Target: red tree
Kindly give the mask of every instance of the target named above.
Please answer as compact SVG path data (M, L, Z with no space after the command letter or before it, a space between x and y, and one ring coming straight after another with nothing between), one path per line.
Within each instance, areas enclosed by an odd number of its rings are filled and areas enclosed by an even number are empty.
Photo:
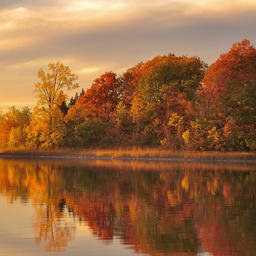
M249 40L245 39L243 41L233 44L233 45L229 52L221 55L213 65L209 68L204 77L202 81L203 87L201 91L202 94L207 94L211 97L218 97L225 89L229 83L236 82L248 83L256 79L256 50L251 44Z

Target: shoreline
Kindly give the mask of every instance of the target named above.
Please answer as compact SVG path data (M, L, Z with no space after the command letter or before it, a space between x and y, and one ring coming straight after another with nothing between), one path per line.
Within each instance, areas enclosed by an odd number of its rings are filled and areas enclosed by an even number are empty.
M27 153L21 152L23 153L0 153L0 159L52 159L75 160L95 160L110 161L114 160L125 161L131 161L154 162L170 162L203 163L226 163L249 164L256 164L256 158L247 158L249 159L233 157L227 158L215 156L213 157L209 157L210 154L205 156L192 157L182 156L167 156L163 157L159 156L132 156L130 155L116 156L113 154L100 155L96 154L66 153Z

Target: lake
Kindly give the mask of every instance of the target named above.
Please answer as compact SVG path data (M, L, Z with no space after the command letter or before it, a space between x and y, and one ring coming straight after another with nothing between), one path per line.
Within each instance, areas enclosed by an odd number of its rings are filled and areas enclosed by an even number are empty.
M127 256L134 255L211 256L256 255L256 169L255 165L237 164L171 163L163 162L117 161L46 160L0 159L0 255L25 255L92 255Z

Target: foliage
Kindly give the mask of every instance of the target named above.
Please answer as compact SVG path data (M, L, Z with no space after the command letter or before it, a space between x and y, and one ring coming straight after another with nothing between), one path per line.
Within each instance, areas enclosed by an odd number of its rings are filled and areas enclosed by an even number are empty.
M79 98L74 106L70 109L70 113L68 113L68 119L72 119L76 112L83 118L102 118L106 120L110 118L110 113L113 112L118 102L119 88L118 90L119 83L118 85L118 80L115 73L109 72L104 74L95 80L91 87Z
M244 84L244 85L249 83L255 81L256 71L256 50L250 43L246 38L243 41L233 44L232 48L226 53L221 55L211 67L207 71L202 81L202 87L200 92L204 98L204 110L206 115L213 115L216 110L216 105L215 100L222 96L222 95L230 84L236 83L241 85Z
M8 146L11 147L15 147L26 144L25 143L27 134L26 133L26 127L29 125L31 117L31 112L29 108L25 106L21 111L14 107L11 107L7 113L0 115L0 147L4 147Z
M86 91L76 92L74 96L68 99L67 90L78 88L77 76L71 72L70 68L58 62L48 65L49 70L46 74L41 68L38 73L39 80L35 85L35 90L39 98L37 105L31 114L14 109L5 114L0 114L0 147L15 147L26 142L26 146L47 148L65 146L71 147L118 146L159 146L179 150L185 149L189 150L246 151L256 151L256 49L246 39L241 42L235 43L227 53L222 54L207 71L207 65L198 57L176 56L172 54L164 56L158 56L146 62L141 62L130 68L121 75L111 72L107 72L98 77Z
M77 126L76 125L74 133L77 144L76 142L76 146L77 145L86 147L101 144L101 143L105 136L107 127L106 128L106 124L99 119L92 119L94 120L85 121Z
M28 134L27 141L28 146L36 147L51 148L49 147L59 146L63 144L63 138L65 134L65 127L63 119L63 114L60 108L67 96L65 94L64 90L68 88L68 90L77 88L78 84L76 83L77 77L75 74L73 74L68 66L64 66L62 63L58 62L56 63L51 63L48 65L49 73L45 73L42 68L39 70L38 75L39 81L35 85L35 90L38 94L39 100L35 108L32 116L30 125L27 130Z

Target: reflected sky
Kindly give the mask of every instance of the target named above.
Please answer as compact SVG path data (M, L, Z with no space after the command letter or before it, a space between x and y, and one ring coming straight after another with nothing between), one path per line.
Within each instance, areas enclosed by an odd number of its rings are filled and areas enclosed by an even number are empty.
M0 255L5 256L9 255L16 256L30 256L51 254L51 252L45 250L44 244L38 244L35 242L34 231L31 222L33 222L35 218L35 213L34 208L31 204L31 202L24 204L18 200L13 203L10 202L5 196L1 195L0 200L1 209L0 214L0 221L1 225L0 232ZM86 223L82 223L77 219L66 214L62 221L69 223L75 224L76 230L75 240L70 243L68 248L66 247L58 252L62 255L92 255L99 256L103 255L114 256L126 256L134 255L133 251L120 243L119 239L115 239L107 245L101 241L92 236L91 231Z

